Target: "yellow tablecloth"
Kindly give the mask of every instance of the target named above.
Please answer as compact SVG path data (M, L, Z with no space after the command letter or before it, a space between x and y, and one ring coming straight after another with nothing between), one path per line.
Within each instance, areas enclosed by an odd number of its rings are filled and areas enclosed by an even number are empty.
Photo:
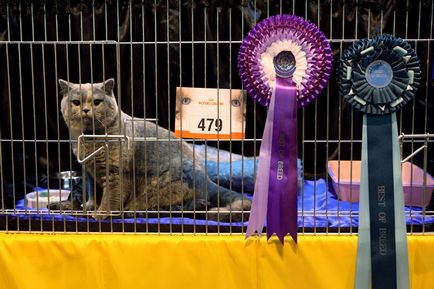
M245 240L243 236L172 236L104 234L38 234L0 233L0 289L55 288L93 289L148 288L190 288L219 289L242 288L263 289L267 288L328 289L352 289L354 280L357 236L300 236L297 247L288 237L283 247L276 238L268 241L264 237ZM434 236L409 236L409 263L412 289L434 289Z

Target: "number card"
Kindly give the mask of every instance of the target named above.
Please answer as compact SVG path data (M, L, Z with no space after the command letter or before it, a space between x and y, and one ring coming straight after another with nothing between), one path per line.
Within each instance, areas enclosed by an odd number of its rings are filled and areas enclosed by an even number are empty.
M245 94L242 90L234 89L217 89L203 88L177 87L176 96L175 136L184 138L217 139L228 139L239 140L244 139L245 133Z

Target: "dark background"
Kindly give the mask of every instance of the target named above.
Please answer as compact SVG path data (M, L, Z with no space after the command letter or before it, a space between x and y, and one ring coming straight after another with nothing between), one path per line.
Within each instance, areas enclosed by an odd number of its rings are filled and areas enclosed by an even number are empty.
M44 176L61 170L80 169L67 143L56 142L48 143L44 140L68 140L68 133L59 113L60 98L57 83L58 77L75 83L98 82L112 77L116 79L116 94L122 110L137 117L158 118L158 125L174 130L175 88L179 86L241 88L237 65L237 52L244 35L260 20L270 15L282 13L295 14L306 18L317 25L331 41L334 55L334 71L342 50L352 44L352 40L367 37L381 32L407 39L416 50L421 61L422 81L415 100L398 113L401 131L407 134L433 132L433 100L432 59L433 55L432 28L432 1L288 1L161 1L36 1L3 1L0 5L0 62L0 136L1 142L0 169L6 207L13 207L13 194L18 197L40 183ZM344 103L338 93L336 77L333 73L328 87L315 103L299 110L299 140L361 140L361 116ZM325 177L327 159L360 159L360 142L299 142L299 156L303 159L305 178ZM249 99L247 105L246 138L261 138L267 110ZM258 154L260 142L219 142L218 147L249 156ZM427 162L428 172L433 175L434 149L430 148ZM404 144L404 156L419 147L420 143ZM81 43L66 41L88 41L115 40L119 44ZM414 158L415 163L423 168L423 153ZM413 39L431 39L428 41L410 41Z

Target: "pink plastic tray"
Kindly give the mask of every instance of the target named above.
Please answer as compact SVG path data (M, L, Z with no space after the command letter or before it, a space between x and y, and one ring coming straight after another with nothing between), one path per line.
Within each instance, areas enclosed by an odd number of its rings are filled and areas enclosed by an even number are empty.
M328 172L332 180L333 187L340 200L346 201L359 202L360 169L360 161L340 161L334 160L328 162ZM424 178L424 173L422 169L415 165L408 162L402 163L402 174L404 197L405 205L412 206L425 207L429 205L434 186L434 178L427 173L426 180L426 189L423 184Z

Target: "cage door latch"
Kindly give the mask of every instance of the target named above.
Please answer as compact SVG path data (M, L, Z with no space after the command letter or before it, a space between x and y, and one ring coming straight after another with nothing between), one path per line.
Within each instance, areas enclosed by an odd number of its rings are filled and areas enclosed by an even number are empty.
M126 142L127 146L127 149L130 150L131 140L130 142L130 137L125 135L107 135L109 134L101 135L88 135L82 134L78 137L77 152L77 161L81 164L85 163L90 159L96 155L98 153L104 151L108 151L108 142L117 142L122 141ZM85 143L85 139L90 139L94 143L99 143L103 142L105 144L94 151L90 154L81 159L81 148L84 141Z

